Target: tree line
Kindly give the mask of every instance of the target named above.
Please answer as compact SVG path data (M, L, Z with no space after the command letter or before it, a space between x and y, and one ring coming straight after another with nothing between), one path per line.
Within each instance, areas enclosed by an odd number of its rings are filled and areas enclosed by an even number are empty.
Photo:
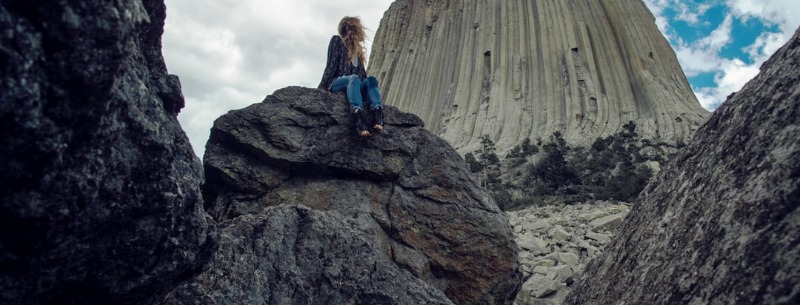
M647 162L654 161L663 164L670 155L658 145L654 145L648 140L638 138L635 122L628 122L619 133L603 138L597 138L590 147L570 147L560 132L554 132L546 142L539 138L534 141L526 139L520 144L510 149L502 162L498 156L493 142L487 135L481 138L481 148L469 153L464 156L471 172L478 178L482 185L492 196L500 207L505 210L543 204L552 201L564 202L568 204L596 200L610 200L630 202L641 192L654 173Z

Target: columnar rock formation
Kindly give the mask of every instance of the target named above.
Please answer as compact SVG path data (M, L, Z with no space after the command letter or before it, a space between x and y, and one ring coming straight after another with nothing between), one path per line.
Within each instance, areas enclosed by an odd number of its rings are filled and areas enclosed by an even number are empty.
M465 163L452 147L423 128L419 117L385 107L386 130L369 138L360 138L354 132L344 96L322 90L291 87L276 91L261 103L230 112L215 121L204 158L207 179L204 189L207 210L219 221L225 224L219 249L208 271L174 292L169 304L252 304L256 303L301 304L446 304L443 293L455 304L511 304L521 284L517 261L517 249L508 220L468 171ZM306 211L300 208L286 209L285 205L310 207L317 211Z
M373 43L369 73L378 76L387 103L421 116L430 130L444 138L462 152L478 148L481 135L488 135L501 151L520 143L526 138L547 137L559 130L570 144L590 145L597 137L615 134L629 121L636 121L640 135L657 143L675 144L680 141L685 142L709 114L697 101L678 63L673 50L655 25L654 18L641 0L548 0L544 1L512 0L459 1L455 0L396 0L385 14Z
M200 186L203 181L202 168L175 116L183 103L177 77L168 75L162 58L160 41L165 15L164 0L139 1L0 1L0 97L0 272L0 304L153 304L161 301L167 292L201 270L211 256L217 235L214 222L203 210Z
M700 129L690 143L654 178L636 201L619 234L599 257L588 265L585 275L566 299L569 304L800 304L800 177L800 28L793 38L761 67L761 73L725 102Z

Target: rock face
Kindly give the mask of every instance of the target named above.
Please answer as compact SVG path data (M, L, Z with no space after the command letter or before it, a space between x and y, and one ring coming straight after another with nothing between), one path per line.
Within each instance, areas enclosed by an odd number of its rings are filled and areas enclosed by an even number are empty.
M164 1L76 1L42 4L28 1L3 1L0 5L0 131L0 236L0 304L149 304L160 302L169 290L199 271L210 258L217 235L214 222L203 210L200 186L203 180L202 168L175 116L183 103L177 77L168 75L160 52L160 40L165 14Z
M379 285L368 281L406 273L422 281L409 280L407 275L383 283L390 286L410 284L411 288L397 287L398 295L378 294L389 304L402 304L417 291L430 291L422 283L442 291L454 304L511 304L521 284L521 275L517 263L517 249L508 220L470 175L463 160L445 141L424 130L418 117L397 111L394 107L385 107L386 131L367 139L358 137L352 127L344 96L321 90L290 87L275 92L261 103L228 113L215 121L204 157L207 181L204 190L207 208L217 220L227 225L220 250L259 247L275 244L235 237L242 229L252 235L265 230L249 228L274 217L275 206L301 204L320 212L305 212L320 218L307 224L288 219L285 232L271 232L273 239L294 240L294 250L257 250L289 263L276 265L258 257L244 255L244 259L259 262L253 265L227 266L220 254L207 272L175 293L175 299L184 304L205 303L204 296L220 287L236 286L240 283L271 283L275 272L298 280L296 284L247 291L248 298L214 299L221 304L251 304L250 300L277 300L298 293L322 293L309 301L313 304L326 304L325 297L343 304L371 304L358 296L372 294ZM329 220L340 224L327 229L338 238L322 236L317 240L307 236L293 237L318 222L323 223ZM321 271L329 261L332 275L295 272L307 262ZM247 278L239 279L218 276L232 268ZM390 269L355 275L366 269L363 263ZM360 244L375 250L358 249L344 250ZM351 256L366 258L363 262L354 261ZM353 261L355 265L343 264L338 260ZM315 260L322 249L330 250ZM434 293L425 297L439 301ZM336 287L348 287L343 291L334 291ZM292 301L306 300L294 295Z
M653 16L641 0L610 0L590 1L568 0L535 1L523 0L460 1L396 0L384 15L373 43L369 73L378 76L386 102L402 110L420 115L429 130L444 138L462 153L480 148L480 137L488 134L500 153L530 137L546 139L558 130L571 145L589 146L596 138L616 134L631 120L637 124L639 134L655 143L664 143L674 146L679 142L687 142L693 132L704 122L709 113L700 106L689 85L672 49L655 24Z
M600 254L618 230L619 226L630 210L628 204L612 202L594 202L589 204L558 206L531 207L518 211L507 212L511 224L514 230L515 238L520 248L519 259L525 281L516 299L516 305L561 305L576 279L580 277L587 263Z
M371 247L371 237L353 228L357 223L335 214L312 210L302 206L280 206L266 209L263 215L244 215L222 231L219 250L215 254L211 270L192 283L177 289L163 304L424 304L453 304L442 292L394 265L384 254Z
M800 304L800 171L800 29L790 41L761 67L761 73L725 102L699 130L690 144L663 170L652 180L637 200L619 233L601 256L591 262L566 303L575 304Z

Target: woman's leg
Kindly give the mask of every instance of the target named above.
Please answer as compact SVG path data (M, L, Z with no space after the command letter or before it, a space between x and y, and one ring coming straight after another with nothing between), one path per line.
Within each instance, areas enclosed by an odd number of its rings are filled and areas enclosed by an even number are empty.
M362 95L367 97L370 103L370 108L373 114L373 128L380 131L384 129L383 126L384 124L383 119L382 102L377 80L375 77L370 76L365 79L362 83L361 91Z
M382 107L382 101L380 93L377 79L372 76L368 76L370 77L366 77L362 83L361 91L362 95L367 97L371 104L371 110L377 109Z
M347 76L343 76L338 78L331 84L331 92L346 92L347 97L351 112L354 116L354 122L357 133L361 136L370 136L370 134L366 127L366 119L365 119L362 107L363 102L360 88L362 85L360 78L356 75L351 75Z
M332 83L331 88L331 92L346 92L347 97L351 112L355 111L355 109L362 109L363 100L360 88L362 87L362 83L360 79L357 75L351 75L347 76L343 76L338 78Z

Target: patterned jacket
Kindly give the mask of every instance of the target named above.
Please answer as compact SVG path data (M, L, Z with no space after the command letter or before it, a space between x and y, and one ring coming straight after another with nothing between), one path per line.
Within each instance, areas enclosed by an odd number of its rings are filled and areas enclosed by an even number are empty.
M331 39L329 44L326 67L319 85L318 88L329 90L333 81L339 77L351 75L355 74L359 76L361 80L365 79L367 76L363 63L360 63L356 68L347 57L347 48L343 41L338 35L334 35Z

